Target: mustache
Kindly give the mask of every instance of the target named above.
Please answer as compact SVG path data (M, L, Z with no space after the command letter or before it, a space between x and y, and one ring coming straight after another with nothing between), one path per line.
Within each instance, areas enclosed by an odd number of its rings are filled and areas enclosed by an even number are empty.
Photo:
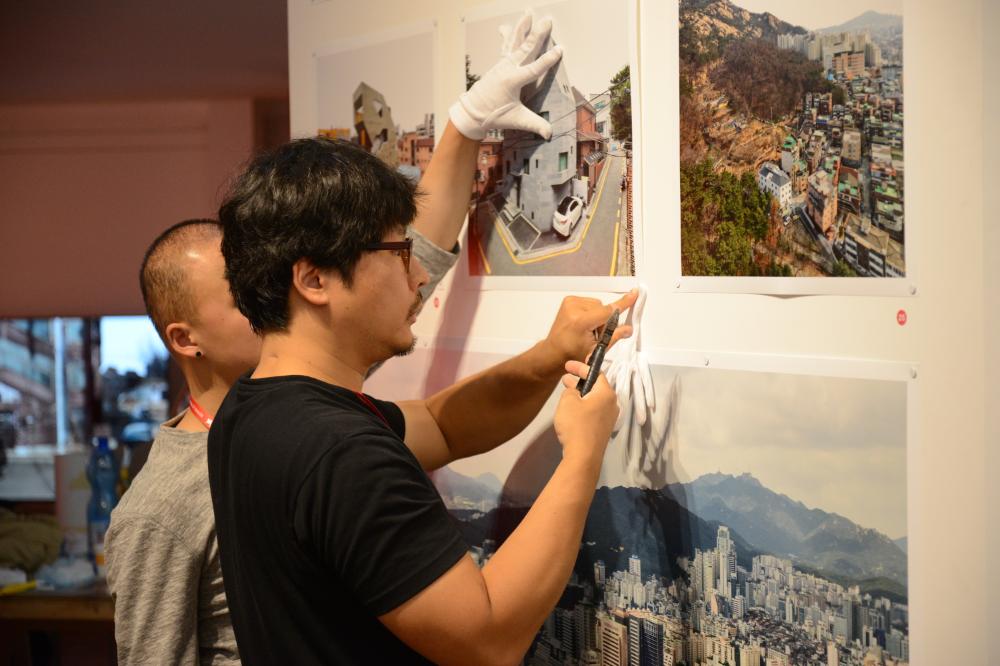
M415 300L408 313L408 316L414 316L418 314L422 309L424 302L422 295L418 291L417 297Z

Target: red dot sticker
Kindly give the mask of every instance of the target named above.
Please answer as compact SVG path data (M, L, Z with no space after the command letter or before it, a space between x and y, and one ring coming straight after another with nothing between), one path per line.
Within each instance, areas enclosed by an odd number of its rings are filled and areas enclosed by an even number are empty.
M897 322L900 326L904 326L907 322L907 314L905 310L901 309L897 312L896 318Z
M433 302L435 309L439 308L440 304L440 302L439 297L434 297Z

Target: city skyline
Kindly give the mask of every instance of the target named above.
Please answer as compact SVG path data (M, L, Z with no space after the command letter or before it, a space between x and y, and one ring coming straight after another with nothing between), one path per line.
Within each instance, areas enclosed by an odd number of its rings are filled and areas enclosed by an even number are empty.
M842 14L809 20L790 3L697 4L681 0L679 36L681 231L683 274L700 276L833 277L906 278L906 258L903 60L901 7L869 3L838 7ZM801 34L787 24L827 29L850 24L832 32ZM823 9L826 5L808 4L809 9Z
M812 31L838 26L869 11L901 16L903 12L902 0L845 0L835 3L813 2L802 2L798 0L735 0L732 4L755 13L768 12L784 21Z
M659 453L666 465L665 476L652 483L637 484L623 461L625 435L613 439L606 451L599 486L657 487L674 482L690 482L703 475L719 472L736 476L749 472L769 489L812 507L843 516L864 527L876 529L894 540L907 535L907 388L905 382L798 374L653 365L651 369L656 393L656 409L649 420L659 431L669 412L670 389L675 377L680 377L676 428L666 450ZM559 446L550 428L561 389L555 390L528 428L508 443L488 453L454 462L449 468L471 478L491 472L504 484L517 464L518 475L524 487L540 488L559 459ZM498 354L466 353L458 377L484 369L506 357ZM372 386L389 388L393 384L388 366L371 378Z

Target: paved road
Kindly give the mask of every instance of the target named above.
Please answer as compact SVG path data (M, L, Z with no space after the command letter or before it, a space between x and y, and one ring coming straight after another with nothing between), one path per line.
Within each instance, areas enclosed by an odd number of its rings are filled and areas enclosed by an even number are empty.
M624 153L610 154L589 210L585 212L570 238L562 239L553 232L544 233L534 244L534 248L544 247L551 248L553 252L523 260L516 256L512 245L506 244L494 225L482 216L477 225L481 240L479 248L469 248L475 252L482 252L486 256L491 275L546 275L607 276L611 271L615 248L615 226L621 215L622 222L619 233L624 233L624 205L619 187L625 164Z

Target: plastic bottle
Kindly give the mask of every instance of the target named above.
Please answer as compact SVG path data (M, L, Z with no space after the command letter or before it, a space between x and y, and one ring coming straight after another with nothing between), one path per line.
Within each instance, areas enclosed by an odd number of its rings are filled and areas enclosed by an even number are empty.
M110 522L111 513L117 502L116 487L119 475L116 462L110 447L108 437L99 436L92 450L87 467L87 474L92 490L87 509L88 535L89 550L97 575L102 578L106 575L104 548L104 538Z

